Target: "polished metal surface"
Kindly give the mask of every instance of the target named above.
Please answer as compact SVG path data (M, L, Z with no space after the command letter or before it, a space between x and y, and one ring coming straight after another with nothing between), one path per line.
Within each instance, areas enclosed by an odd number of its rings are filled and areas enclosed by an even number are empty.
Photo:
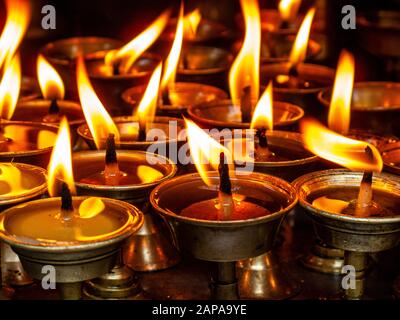
M178 146L184 142L179 136L173 137L169 137L165 140L150 141L125 140L116 141L116 149L133 150L138 150L147 151L151 145L155 150L159 145L162 151L163 146L166 146L166 151L169 155L169 147ZM169 126L171 121L176 123L177 134L179 135L180 131L185 127L182 119L167 117L160 117L156 116L151 125L155 128L164 129L173 126ZM123 117L118 117L112 119L116 125L121 133L121 129L125 131L134 123L138 123L137 117L128 116ZM77 131L79 136L87 143L90 148L94 150L97 149L87 124L84 124L79 127ZM169 132L163 132L168 135Z
M226 128L233 129L250 129L250 123L244 123L240 121L241 117L240 107L236 105L235 106L231 100L216 100L214 101L189 107L188 112L189 116L200 126L203 128L210 129L215 128L222 129ZM286 102L278 101L273 101L274 123L274 128L279 129L292 128L297 126L298 122L304 115L304 111L298 106Z
M254 299L279 300L291 298L300 292L301 286L300 282L289 275L288 270L284 270L284 267L280 264L273 250L259 256L237 262L237 269L239 281L239 290L241 299Z
M186 113L186 109L190 106L208 102L217 99L227 99L227 93L221 89L214 86L192 82L175 82L173 87L169 88L169 98L171 105L158 104L157 113L161 116L167 116L181 118ZM145 91L146 85L129 88L122 93L122 98L124 102L131 106L133 112L137 107Z
M127 225L116 234L105 238L100 238L91 242L67 245L63 243L58 244L54 242L51 246L41 244L27 243L24 239L16 238L5 230L0 231L0 237L17 253L26 272L34 279L42 279L43 275L42 271L43 266L48 265L55 266L56 276L57 283L77 283L98 277L106 273L113 267L122 244L124 240L138 230L143 225L143 214L135 207L129 204L116 200L105 198L100 198L107 205L111 205L116 209L126 216ZM24 210L32 209L45 203L60 203L60 198L49 198L28 202ZM3 216L11 215L22 209L17 206L4 211ZM74 197L73 202L82 201L88 197ZM67 290L73 284L66 286Z
M398 139L392 139L388 141L381 147L382 157L384 164L385 169L390 172L400 175L400 140Z
M172 266L179 262L180 257L172 243L168 228L163 227L164 222L156 216L152 212L148 212L148 198L152 189L159 184L172 178L177 173L177 167L172 161L163 156L141 151L129 150L117 150L117 157L120 167L129 166L135 164L146 164L151 163L151 167L163 173L163 177L151 183L142 183L127 185L113 186L90 184L79 182L80 178L84 178L86 173L84 167L89 165L96 172L101 172L104 168L105 150L99 150L95 151L85 151L73 153L72 158L72 163L75 176L78 182L75 183L78 195L101 196L122 200L130 203L138 207L144 214L144 220L143 225L139 231L133 235L129 237L124 246L124 262L130 267L136 271L150 271L161 270Z
M303 63L298 66L297 70L300 78L305 80L319 82L321 87L305 88L282 88L274 87L274 100L286 101L299 106L305 111L306 115L318 116L321 112L317 97L318 92L324 88L332 85L334 80L335 70L325 66L307 63ZM290 63L283 63L269 64L261 66L260 75L260 84L266 86L270 80L274 79L277 75L289 75Z
M258 173L254 173L244 176L238 176L231 179L233 185L240 189L239 193L251 191L259 196L268 190L274 190L286 199L286 206L279 211L266 216L253 219L234 221L216 221L202 220L181 216L168 206L168 199L179 199L184 195L189 196L189 192L198 193L205 186L198 174L190 174L177 177L161 184L154 189L150 197L150 201L155 210L167 221L174 232L175 237L175 243L181 250L190 252L195 257L202 260L221 262L235 261L254 257L266 252L271 249L276 234L284 216L293 209L297 201L297 197L293 187L283 180L275 177ZM209 177L214 184L219 180L218 173L209 172Z
M47 147L45 148L32 150L12 151L0 151L0 162L13 162L24 163L38 166L46 169L49 161L52 149L52 147ZM28 121L8 121L2 120L2 125L3 127L11 125L16 127L21 126L21 128L25 127L30 127L34 130L50 131L57 134L58 127L54 125L41 123L37 123ZM35 144L38 142L36 141L29 141Z
M398 117L400 110L400 97L398 93L400 92L400 83L392 82L382 82L357 82L354 84L351 107L351 127L357 129L369 130L378 133L400 135L400 128L398 124ZM332 88L327 88L318 92L318 100L325 108L325 113L327 116L332 93Z

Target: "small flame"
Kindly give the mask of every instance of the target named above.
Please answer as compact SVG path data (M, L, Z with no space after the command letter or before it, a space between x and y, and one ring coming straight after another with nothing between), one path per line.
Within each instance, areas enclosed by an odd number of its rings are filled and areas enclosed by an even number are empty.
M70 131L67 119L64 116L61 121L56 142L53 148L48 168L48 190L49 194L53 197L58 195L57 185L57 179L61 180L67 184L71 193L75 194L75 187L73 174L72 167L72 156L70 136Z
M7 196L15 196L21 194L22 194L28 190L22 186L22 174L20 170L11 163L3 163L1 164L0 165L0 182L5 182L9 187L9 191L1 194L2 197Z
M183 13L184 9L183 4L183 0L181 3L175 36L170 52L165 62L163 74L161 82L161 87L163 91L175 83L175 80L179 59L182 47L183 35L184 22L183 21Z
M105 204L104 203L100 198L96 197L90 197L82 201L78 209L80 218L85 219L89 219L94 217L101 213L105 208Z
M97 96L89 80L86 68L82 57L77 58L77 80L79 96L85 118L96 145L97 149L103 149L106 140L110 133L114 134L115 140L119 141L119 132L117 127Z
M122 74L127 74L134 63L156 40L160 35L164 29L168 21L170 14L170 10L166 10L156 18L156 20L140 34L120 49L108 52L105 58L105 64L111 67L118 62L120 64L119 69Z
M0 83L0 115L2 119L11 119L18 101L18 97L20 92L21 82L21 68L19 55L18 54L13 57L10 63L6 67L4 75Z
M64 99L65 94L65 90L63 82L59 74L49 62L40 54L39 55L37 61L37 71L39 83L44 99L53 100L55 99L60 100Z
M304 143L309 150L320 157L343 166L351 170L370 171L381 172L383 164L379 151L372 145L366 142L352 139L342 136L326 128L321 124L315 120L306 119L302 121L300 124L301 131L303 134ZM371 154L367 153L368 146L371 150Z
M140 102L137 111L137 115L142 127L145 128L147 122L151 122L154 118L156 112L158 96L161 74L162 67L161 63L156 67L149 81L148 85Z
M15 54L22 39L25 33L30 20L30 4L29 0L6 0L7 16L6 22L4 28L0 37L0 68L5 63L9 62Z
M301 0L282 0L279 2L278 9L281 17L283 21L292 21L297 15Z
M184 35L188 38L193 40L196 36L197 30L200 23L202 17L199 9L198 8L187 14L184 18Z
M247 87L251 87L251 98L258 101L259 95L259 80L261 37L261 27L259 7L257 0L241 0L241 5L245 22L245 28L246 30L243 44L229 72L229 86L231 98L234 103L239 103L243 88Z
M335 79L328 117L328 125L330 129L341 134L347 135L350 125L350 112L355 70L355 64L353 55L344 49L340 55Z
M204 131L193 122L191 120L185 119L187 134L188 142L191 156L198 171L202 179L206 185L211 186L212 184L210 180L207 175L207 167L210 167L217 171L220 159L220 153L224 152L229 165L233 163L231 154L228 149L227 149L205 133Z
M260 99L257 104L253 113L251 124L251 129L261 129L261 128L269 130L273 130L273 108L272 91L273 93L272 81L270 81L268 85Z
M296 37L294 44L290 53L289 60L292 66L296 66L305 60L310 32L312 23L315 13L315 9L313 6L307 13L301 25Z

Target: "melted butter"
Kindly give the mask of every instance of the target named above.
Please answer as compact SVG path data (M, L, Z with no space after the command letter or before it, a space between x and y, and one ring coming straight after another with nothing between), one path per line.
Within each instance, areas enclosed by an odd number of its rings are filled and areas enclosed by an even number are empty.
M313 206L321 210L322 210L334 213L341 213L349 206L350 202L336 199L331 199L325 196L323 196L316 199L312 202L312 206Z

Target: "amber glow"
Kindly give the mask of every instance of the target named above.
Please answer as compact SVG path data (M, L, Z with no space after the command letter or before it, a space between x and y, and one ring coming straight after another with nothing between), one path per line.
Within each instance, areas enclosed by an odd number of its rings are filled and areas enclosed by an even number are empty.
M0 197L11 196L15 196L21 194L22 194L27 191L22 185L22 175L20 170L11 163L1 163L0 166L0 182L3 182L7 184L9 188L9 191L1 194Z
M251 124L251 129L261 129L273 130L273 109L272 90L273 92L272 84L271 80L268 85L260 99L257 104L254 110L252 119Z
M157 104L158 97L159 87L161 76L162 65L159 64L153 73L149 81L148 85L140 102L137 111L137 115L141 127L144 128L146 127L146 123L152 122L154 118L156 112Z
M224 152L229 165L233 164L231 154L228 149L223 146L212 138L193 122L191 120L185 119L187 134L188 142L190 150L190 154L199 173L202 179L206 185L211 186L212 184L210 180L207 175L207 171L211 168L215 170L218 169L220 153Z
M300 128L303 135L305 146L312 152L318 156L325 159L343 166L351 170L369 171L380 172L382 169L383 164L381 156L378 150L372 145L366 142L348 138L338 134L326 128L321 124L315 120L306 119L300 122ZM371 150L372 154L370 157L366 150L368 146Z
M305 60L310 32L312 23L315 13L315 8L311 8L307 13L301 25L296 37L294 44L290 53L289 60L292 66L296 66Z
M297 15L299 7L301 3L301 0L282 0L279 2L278 9L280 14L283 21L292 21Z
M348 132L350 124L350 113L355 69L355 64L353 55L347 51L343 50L340 55L333 89L328 118L328 125L331 130L346 135Z
M67 184L71 193L75 194L75 187L72 168L71 150L70 131L67 119L64 117L61 121L56 142L53 148L48 168L48 190L49 194L53 197L58 195L59 191L57 189L58 185L57 180L58 178Z
M0 115L2 119L11 119L18 101L18 97L20 92L21 82L21 68L19 55L18 54L13 57L10 63L6 67L5 72L1 80L0 85Z
M89 219L94 217L101 213L105 208L105 204L104 203L100 198L94 197L90 197L81 202L81 203L78 210L80 218L85 219Z
M261 37L261 27L259 7L257 0L242 0L240 1L245 23L245 37L241 48L231 67L229 74L229 86L231 98L234 103L239 103L243 88L251 87L251 98L257 101L259 97L259 80Z
M202 17L199 9L195 9L184 17L184 32L185 38L194 39L196 36L197 30Z
M139 178L143 184L150 183L160 180L163 176L162 172L159 171L149 166L145 165L139 165L137 169L137 174Z
M64 85L62 80L60 76L56 70L51 65L42 55L39 55L37 61L37 72L39 84L44 98L49 100L53 100L55 99L60 100L64 99L65 91Z
M21 41L25 33L30 20L30 4L29 0L7 0L5 1L7 12L7 16L4 28L1 34L0 39L0 68L5 63L9 62L16 52Z
M162 90L166 89L174 84L180 55L182 47L184 22L183 24L183 3L182 1L180 8L179 16L176 29L175 37L169 54L165 62L164 69L161 82L161 86Z
M156 18L156 20L140 34L120 49L111 51L106 55L105 60L106 65L111 67L118 62L119 65L119 70L121 74L127 74L134 63L157 39L161 33L164 29L168 21L170 14L170 10L166 10Z
M115 141L119 141L119 133L117 127L97 96L89 80L86 68L82 57L77 58L77 80L79 96L85 118L96 145L97 149L102 149L104 147L106 139L110 133L114 134Z

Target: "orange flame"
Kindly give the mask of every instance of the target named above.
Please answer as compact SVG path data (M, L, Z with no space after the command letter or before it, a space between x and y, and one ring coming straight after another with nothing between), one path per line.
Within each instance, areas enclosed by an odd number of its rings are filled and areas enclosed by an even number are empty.
M352 139L342 136L326 128L321 124L315 120L306 119L300 123L300 127L306 147L312 152L320 157L343 166L351 170L370 171L380 172L382 170L383 162L379 152L374 146L366 142ZM367 151L368 147L372 150L372 156Z
M58 195L57 184L57 179L61 180L67 184L71 193L75 194L75 187L73 174L72 167L72 156L70 136L70 131L67 119L64 116L62 120L61 120L56 142L53 148L50 160L48 167L48 190L49 194L53 197Z
M4 75L0 83L0 112L1 118L6 119L11 119L18 101L18 97L20 92L21 82L21 68L19 55L18 54L14 56L9 65L7 65Z
M344 49L340 55L335 79L329 112L328 119L328 125L330 129L344 135L347 135L350 125L350 112L355 70L355 64L353 55Z
M296 37L294 44L290 53L289 60L292 66L296 66L305 60L309 37L312 23L315 13L315 9L313 6L307 13L301 25Z
M89 219L94 217L101 213L105 208L105 204L104 203L100 198L96 197L89 197L81 202L81 203L78 210L80 218L85 219Z
M37 71L39 84L44 98L50 100L56 99L60 100L64 99L65 94L65 90L63 82L59 74L49 62L40 54L39 55L37 61Z
M77 80L79 96L85 118L96 145L97 149L102 149L104 147L105 141L110 133L114 134L115 140L119 141L119 132L117 127L97 96L89 80L86 68L82 57L77 58Z
M183 10L184 12L183 2L181 2L180 10L177 25L175 36L170 52L165 62L163 74L161 82L161 86L162 90L166 89L170 86L174 84L178 65L180 55L182 47L183 35L183 29L184 25L183 20Z
M261 27L259 7L257 0L241 0L241 5L245 22L245 26L246 30L243 45L231 67L229 74L229 86L231 98L234 103L239 103L243 88L251 87L251 98L258 101L259 95L259 80L261 37Z
M301 2L301 0L282 0L279 2L278 9L281 17L283 21L292 21L297 15L298 10Z
M120 49L118 50L113 50L107 53L105 57L105 64L111 67L115 64L120 63L119 67L121 74L127 74L134 63L157 39L161 33L164 29L168 21L170 14L170 10L166 10L156 18L156 20L140 34Z
M10 61L16 52L21 41L25 33L30 20L30 5L29 0L6 0L7 16L6 22L4 28L0 37L0 68L6 61L6 63Z
M196 36L197 30L200 23L202 17L199 9L198 8L187 14L184 18L184 36L190 39L194 39Z
M216 171L218 169L220 153L224 152L225 155L228 162L228 164L232 164L232 156L228 149L223 146L216 141L212 138L192 121L185 118L188 142L191 156L198 171L202 179L206 185L211 186L212 184L210 180L207 175L207 168L210 167Z
M251 124L251 129L259 129L263 128L264 129L273 130L273 102L272 98L273 86L271 80L268 85L260 99L257 104L254 110L252 119Z
M137 111L137 115L141 127L144 128L146 127L146 123L151 122L154 118L156 112L158 96L161 74L162 66L161 63L156 67L149 81L148 85L140 102Z

